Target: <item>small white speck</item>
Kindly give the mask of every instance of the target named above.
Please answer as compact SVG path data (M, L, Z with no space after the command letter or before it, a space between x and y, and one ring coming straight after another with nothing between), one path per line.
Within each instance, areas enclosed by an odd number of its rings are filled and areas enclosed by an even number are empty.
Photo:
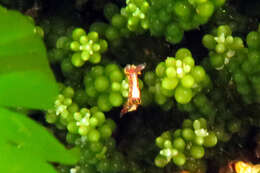
M63 112L65 112L63 111L67 109L67 106L63 105L62 105L58 106L58 107L56 111L56 115L58 115L62 113Z
M216 68L216 70L221 70L225 67L224 66L223 64L221 67Z
M228 64L229 62L229 58L225 58L224 60L224 64Z
M202 136L203 137L208 136L208 133L206 129L198 129L200 130L195 130L195 134L198 136Z
M234 56L235 55L235 51L233 50L229 50L226 54L227 58L230 58Z
M184 70L187 74L188 73L192 70L191 69L190 65L184 65Z
M213 38L217 41L216 42L220 43L224 43L225 41L225 36L223 32L220 36Z
M181 60L177 60L176 62L176 66L179 67L183 66L182 65L182 61Z
M183 69L181 68L177 68L177 74L179 74L183 73Z

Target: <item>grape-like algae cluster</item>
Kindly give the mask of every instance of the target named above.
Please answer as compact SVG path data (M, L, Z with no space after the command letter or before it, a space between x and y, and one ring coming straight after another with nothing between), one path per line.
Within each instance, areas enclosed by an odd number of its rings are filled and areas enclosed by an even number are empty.
M53 108L45 113L45 122L54 125L55 132L61 133L68 146L75 146L80 148L80 161L72 167L60 165L56 169L63 173L155 173L188 171L192 173L204 173L220 167L236 157L241 148L248 149L249 142L254 143L250 138L260 126L260 30L256 23L260 16L247 16L240 12L238 6L242 1L235 3L231 0L155 0L97 1L77 0L73 2L66 2L60 11L55 9L54 17L39 13L42 18L35 18L38 30L46 44L48 58L57 80L60 84L60 92L53 104ZM120 111L128 97L130 84L124 72L124 67L128 64L137 64L147 63L138 80L141 94L141 106L134 112L129 113L120 119ZM0 0L8 6L19 9L15 4ZM64 9L68 9L68 14L63 14ZM60 1L57 6L61 5Z
M78 67L82 66L87 61L92 62L90 63L96 64L100 62L101 60L101 53L105 52L107 49L107 42L104 40L99 38L99 36L97 32L89 32L87 35L83 28L77 28L73 31L72 36L73 40L70 44L70 46L71 50L76 52L72 55L72 64Z
M186 157L191 157L195 159L200 159L204 157L205 151L204 147L214 147L217 143L217 137L214 132L209 132L207 128L207 119L202 118L192 121L189 119L185 119L182 125L182 129L178 129L172 132L168 131L165 132L160 136L156 138L156 145L161 149L159 153L155 159L155 165L159 167L163 167L171 161L176 165L181 166L186 163Z

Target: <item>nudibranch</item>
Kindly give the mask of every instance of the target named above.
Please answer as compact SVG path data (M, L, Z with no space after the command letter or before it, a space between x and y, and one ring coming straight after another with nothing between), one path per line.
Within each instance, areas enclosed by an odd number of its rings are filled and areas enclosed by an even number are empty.
M141 64L136 66L134 65L128 65L124 68L124 72L128 79L129 86L128 97L127 101L124 105L123 108L120 113L120 117L121 117L128 112L135 111L141 103L141 94L139 86L138 77L138 75L141 75L141 71L145 68L146 64Z
M260 164L253 165L253 164L249 162L239 161L231 161L228 165L226 169L225 168L221 169L220 169L219 173L225 173L229 172L240 173L258 173L260 170Z
M258 164L259 165L254 165L250 163L248 163L241 161L237 161L239 162L236 162L234 166L235 168L236 173L258 173L260 170L260 165Z

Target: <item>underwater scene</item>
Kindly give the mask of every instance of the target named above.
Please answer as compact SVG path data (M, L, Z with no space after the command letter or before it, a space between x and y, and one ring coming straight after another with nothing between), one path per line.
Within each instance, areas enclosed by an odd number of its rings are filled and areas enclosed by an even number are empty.
M256 0L76 0L0 0L0 168L0 172L7 173L260 173L260 1Z

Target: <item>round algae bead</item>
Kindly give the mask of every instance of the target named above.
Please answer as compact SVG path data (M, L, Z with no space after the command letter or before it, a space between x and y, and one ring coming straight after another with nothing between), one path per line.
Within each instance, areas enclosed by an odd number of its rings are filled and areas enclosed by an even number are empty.
M190 56L187 56L183 58L183 62L185 65L189 65L192 69L194 67L195 63L194 59Z
M122 105L123 103L123 99L122 95L118 92L110 92L109 96L109 100L112 106L113 106L117 107Z
M176 62L175 58L171 57L167 57L167 59L165 61L166 66L169 67L175 67L176 63Z
M155 72L158 77L163 77L165 73L166 67L165 62L160 62L156 67Z
M124 27L126 23L126 19L121 15L119 14L117 14L112 17L112 22L111 22L113 26L119 28L123 28Z
M77 127L76 122L70 122L69 124L68 122L67 128L70 133L77 133L78 129L78 125Z
M106 30L105 34L107 39L111 41L119 39L119 33L117 29L118 28L112 27L114 26L109 26Z
M173 144L172 144L174 148L175 148L182 151L183 150L184 150L186 145L184 139L180 137L177 137L177 138L173 140Z
M185 164L186 160L186 156L182 153L178 153L177 156L173 157L173 164L174 162L177 166L181 166Z
M96 78L95 83L95 87L97 91L102 92L108 89L109 87L109 81L107 77L103 76L100 76Z
M104 138L109 138L112 134L112 130L109 125L105 124L99 128L100 134L101 132L101 137Z
M166 73L167 77L172 78L176 77L177 75L177 73L175 67L169 67L166 69Z
M210 62L213 67L216 68L222 67L224 64L224 57L218 54L212 54L214 55L210 56Z
M121 89L121 84L118 82L113 82L111 86L112 91L120 91Z
M116 128L116 124L112 119L108 118L106 121L106 123L110 128L113 132Z
M199 146L204 144L204 137L200 136L197 136L195 137L193 142L198 145L199 145Z
M185 19L189 17L191 13L191 9L188 3L184 3L187 1L176 1L175 5L174 6L174 11L177 16L181 18L184 18Z
M83 66L84 64L84 62L81 58L81 53L74 53L72 56L71 61L74 66L79 67Z
M89 148L90 146L90 150L97 153L97 152L101 152L103 147L102 143L98 142L91 142Z
M218 140L216 135L214 134L216 133L210 132L209 135L204 138L204 146L209 147L214 147L217 143Z
M193 145L190 150L190 153L192 157L196 159L200 159L204 156L205 152L204 148L201 146L199 146Z
M77 41L72 41L70 44L70 49L74 51L79 51L80 49L80 43Z
M162 137L161 136L157 137L155 141L157 146L161 148L165 147L164 146L164 141L166 140Z
M157 155L154 161L156 166L159 167L163 168L161 167L163 167L168 163L167 158L161 155Z
M94 78L100 76L104 74L104 67L99 65L97 65L91 68L91 73L90 73ZM88 80L88 77L86 76L85 80Z
M85 61L89 60L90 56L89 51L82 51L81 55L81 59L84 61Z
M72 34L72 38L75 40L79 40L81 36L85 35L86 33L84 29L80 28L76 28L76 30L75 28Z
M87 135L87 133L88 133L90 128L87 126L80 126L78 130L79 134L83 136Z
M216 40L215 42L214 36L210 35L211 34L207 34L203 36L202 42L205 48L206 46L206 48L211 50L215 49L216 45Z
M184 33L184 31L175 24L172 24L168 26L166 30L166 40L171 43L174 44L178 43L182 40Z
M45 116L46 121L51 124L56 122L58 118L56 114L54 113L47 113Z
M98 124L99 126L103 124L105 121L105 116L103 112L98 111L94 113L93 116L94 117L98 119Z
M100 137L100 132L99 131L95 129L91 129L88 133L87 135L87 139L92 142L96 142L99 141Z
M90 62L94 64L98 64L101 60L101 54L96 52L97 53L94 53L91 57L90 55L89 62Z
M183 86L180 86L176 88L175 93L174 95L177 102L182 104L186 104L189 103L192 98L193 94L191 89L182 87Z
M224 3L225 5L226 0L214 0L212 1L216 7L221 7Z
M109 103L109 98L107 97L110 97L106 94L103 94L99 96L97 101L97 105L98 107L101 111L105 111L106 112L111 110L112 106L110 102Z
M246 40L248 47L256 49L259 48L260 44L260 36L259 32L253 31L251 32L247 35Z
M220 36L223 34L226 36L233 34L232 33L232 31L228 25L222 25L218 27L217 30L217 35Z
M182 48L178 49L178 50L175 55L176 57L176 59L181 59L181 60L186 57L192 57L192 55L190 51L188 50L190 49L185 48Z
M111 81L116 82L121 82L122 81L124 77L123 73L119 70L116 70L112 71L109 75Z
M181 79L181 83L183 87L188 88L192 88L192 87L195 83L195 82L194 78L190 75L186 75Z
M94 128L95 127L98 125L98 119L95 117L91 117L89 120L90 126Z
M104 7L104 17L105 15L106 19L111 20L114 15L119 13L120 10L116 4L112 3L106 3Z
M173 90L177 85L179 81L178 78L174 77L176 78L172 78L166 77L167 78L163 78L162 83L162 87L165 89L169 90Z
M87 39L94 41L92 42L97 42L99 38L98 33L93 31L91 31L92 32L89 32L87 37L89 38Z
M182 136L186 141L190 141L194 139L195 135L193 130L190 128L184 128L182 131Z
M198 15L204 18L208 18L213 14L214 10L214 5L209 1L198 5L196 11Z
M224 43L218 43L215 48L215 49L218 54L221 54L225 52L226 51L226 47Z
M188 119L185 119L182 124L182 128L191 128L193 124L192 120Z
M65 97L69 97L70 98L74 96L74 89L71 87L67 87L63 90L63 94Z
M195 81L199 82L204 80L206 77L206 73L203 67L199 66L195 66L191 72L192 76L194 77Z

